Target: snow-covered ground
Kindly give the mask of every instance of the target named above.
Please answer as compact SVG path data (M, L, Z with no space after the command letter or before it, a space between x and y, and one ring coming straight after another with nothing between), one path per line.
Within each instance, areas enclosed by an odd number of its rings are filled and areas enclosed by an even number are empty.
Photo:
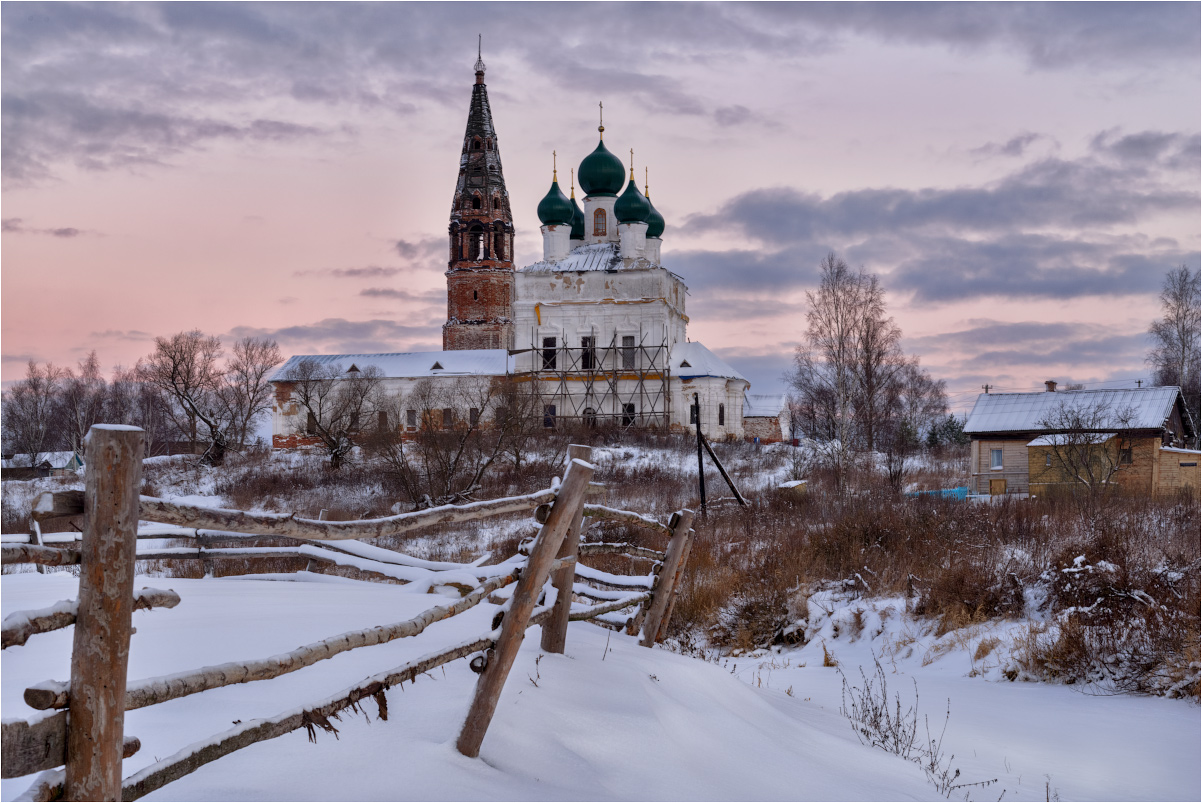
M950 697L951 715L943 748L967 782L999 778L995 785L958 791L978 799L1043 799L1049 791L1063 799L1199 799L1199 707L1188 700L1089 696L1066 686L998 681L971 671L991 659L975 660L972 639L944 648L918 623L906 622L899 612L878 621L887 600L860 615L861 629L845 625L855 611L811 618L812 639L805 647L715 663L637 646L631 638L580 622L570 626L567 655L540 655L537 630L530 630L477 761L462 757L452 747L476 678L461 659L388 693L389 721L344 714L338 739L324 733L311 745L302 731L234 753L155 793L150 799L230 800L235 799L940 799L917 765L859 743L841 712L839 669L823 666L823 644L852 681L880 655L893 690L908 704L918 683L920 709L940 729ZM241 577L193 580L138 577L137 587L173 588L184 600L175 609L136 612L129 677L138 679L238 658L262 658L344 631L406 619L443 598L386 586L301 573L272 580ZM125 762L125 776L198 740L251 720L325 698L371 675L487 630L494 609L488 604L430 627L421 637L352 651L282 678L214 690L127 714L127 732L142 739L143 751ZM30 683L68 676L70 629L33 637L27 645L4 650L0 704L5 718L32 715L21 695ZM76 581L68 573L5 575L2 587L3 613L46 606L76 596ZM30 778L3 781L0 797L11 800L30 786Z

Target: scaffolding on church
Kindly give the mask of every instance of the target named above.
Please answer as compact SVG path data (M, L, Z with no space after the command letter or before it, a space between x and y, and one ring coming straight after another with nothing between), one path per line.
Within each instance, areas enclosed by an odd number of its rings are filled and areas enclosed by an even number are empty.
M638 335L612 334L608 344L599 343L596 333L581 336L580 346L568 346L565 330L553 335L531 328L530 349L515 350L514 354L529 354L529 370L516 374L516 379L530 381L535 414L541 414L544 428L580 427L591 428L606 424L623 428L670 429L670 350L666 326L657 343L641 327Z

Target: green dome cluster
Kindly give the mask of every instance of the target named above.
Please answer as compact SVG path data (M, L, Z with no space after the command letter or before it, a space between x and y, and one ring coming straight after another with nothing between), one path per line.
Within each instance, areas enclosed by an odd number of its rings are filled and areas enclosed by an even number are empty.
M565 225L573 223L574 214L573 209L574 205L562 192L556 180L554 180L547 194L539 203L537 209L537 214L542 225ZM583 219L581 215L581 224L583 228Z
M651 207L648 201L638 189L632 175L624 193L618 199L614 207L614 214L619 223L627 223L646 222L651 211Z
M621 161L605 147L604 142L600 141L596 149L581 162L577 177L586 196L616 196L625 182L625 170Z

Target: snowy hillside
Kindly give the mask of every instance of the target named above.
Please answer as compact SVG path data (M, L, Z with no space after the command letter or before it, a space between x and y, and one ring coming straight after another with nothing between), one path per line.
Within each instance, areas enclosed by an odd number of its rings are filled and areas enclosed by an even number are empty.
M452 746L477 677L460 660L387 693L389 720L347 714L337 723L338 737L320 732L312 745L302 730L230 755L150 796L161 800L326 799L941 799L919 766L860 743L841 712L840 671L823 665L823 644L853 682L907 626L896 616L882 628L869 612L862 633L836 632L828 620L805 648L712 662L638 647L632 639L585 623L572 624L565 656L540 654L536 629L529 632L478 760L465 759ZM890 686L909 705L917 679L921 709L939 729L951 697L951 715L944 746L967 782L999 779L988 787L958 790L955 799L1024 799L1187 799L1199 797L1199 708L1184 700L1088 696L1063 686L1001 682L968 676L973 666L968 649L935 650L931 637L916 631L909 656L887 662ZM399 621L443 599L387 586L300 573L272 580L250 577L193 580L139 577L136 585L175 589L184 600L176 609L136 612L130 667L131 681L238 658L261 658L349 629ZM128 713L126 731L142 739L142 752L125 761L124 776L231 726L321 700L366 677L487 629L492 606L433 625L422 638L353 651L276 680L223 688ZM5 718L32 715L20 696L30 683L67 677L71 630L42 635L4 652L1 700ZM6 575L3 585L3 612L39 607L76 596L75 580L67 573ZM3 781L2 798L10 801L26 790L32 777Z

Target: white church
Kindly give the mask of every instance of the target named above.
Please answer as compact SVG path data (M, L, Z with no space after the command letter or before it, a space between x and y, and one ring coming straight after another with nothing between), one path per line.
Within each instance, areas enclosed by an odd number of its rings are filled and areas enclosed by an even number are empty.
M537 209L543 238L543 260L517 269L512 264L514 227L484 78L485 64L478 62L449 225L448 318L443 330L444 350L428 352L292 356L274 375L273 446L280 449L307 445L306 415L291 397L289 378L298 364L306 360L336 366L340 372L360 372L375 365L386 393L404 397L423 379L445 382L506 377L528 385L545 428L609 425L667 430L691 430L694 395L699 400L701 429L711 441L753 436L772 442L788 436L783 397L748 396L749 381L702 344L687 338L686 283L662 264L663 218L622 162L606 148L601 124L598 146L580 162L568 198L560 188L556 176ZM488 422L488 410L451 411L455 421ZM420 419L411 409L389 424L415 433ZM576 179L583 193L583 210L575 199Z

